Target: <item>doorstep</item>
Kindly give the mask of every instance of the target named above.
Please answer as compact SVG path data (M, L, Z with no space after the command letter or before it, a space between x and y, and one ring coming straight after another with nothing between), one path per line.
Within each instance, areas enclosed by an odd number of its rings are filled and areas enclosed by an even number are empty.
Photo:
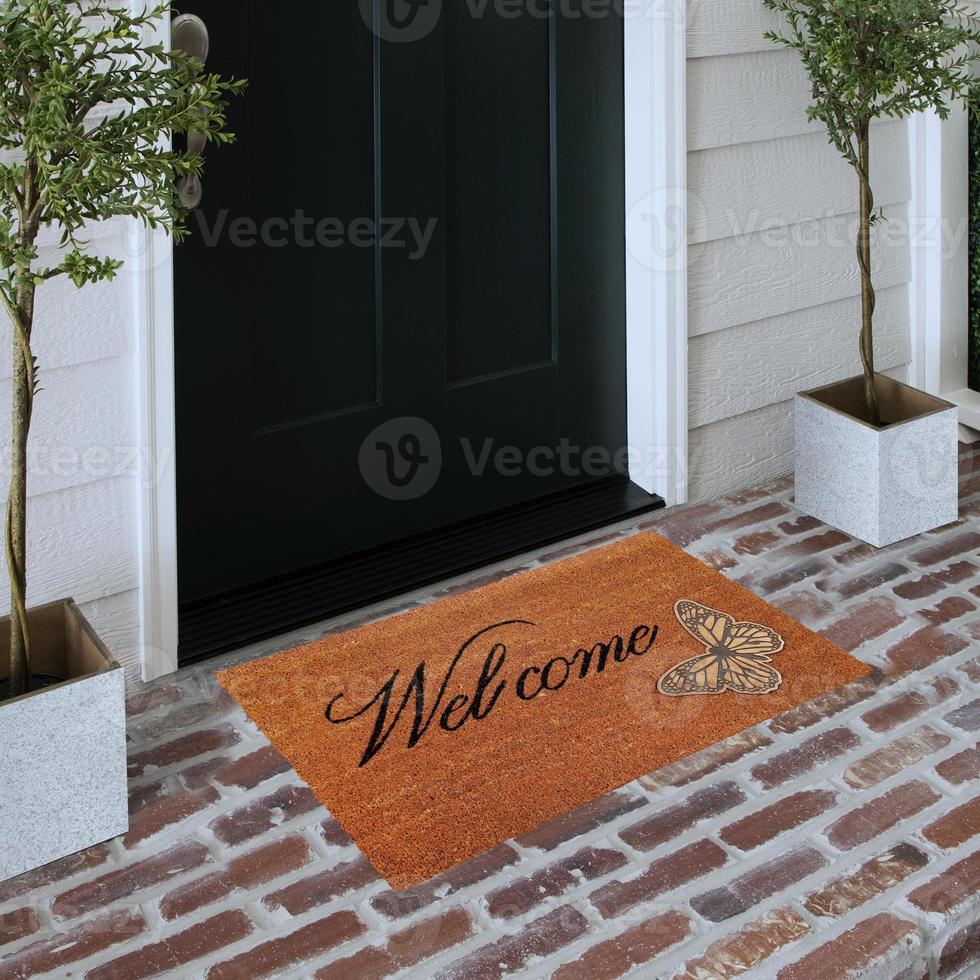
M877 551L792 510L792 481L782 480L714 502L665 512L486 569L473 576L213 660L133 692L128 703L132 829L123 837L0 885L0 978L49 975L100 978L155 976L422 977L615 977L631 970L644 977L752 975L790 979L883 969L888 976L975 976L980 958L980 549L980 447L961 447L961 518L959 524ZM874 678L821 698L638 781L404 893L392 893L341 830L212 677L218 670L530 568L650 527L878 668Z

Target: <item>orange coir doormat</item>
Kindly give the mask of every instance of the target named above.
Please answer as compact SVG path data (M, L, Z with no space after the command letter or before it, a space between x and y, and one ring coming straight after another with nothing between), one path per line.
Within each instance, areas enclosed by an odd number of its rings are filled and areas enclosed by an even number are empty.
M870 668L656 535L644 534L347 632L223 672L218 677L394 888L408 887L648 773L870 672Z

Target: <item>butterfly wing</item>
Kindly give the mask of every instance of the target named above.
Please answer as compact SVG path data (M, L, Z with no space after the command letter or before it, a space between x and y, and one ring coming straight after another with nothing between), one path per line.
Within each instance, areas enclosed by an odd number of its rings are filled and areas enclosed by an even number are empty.
M663 674L658 683L658 692L668 696L679 696L697 694L718 694L725 690L726 684L719 657L713 654L705 654L682 663Z
M784 646L783 638L772 629L758 624L746 622L735 624L721 644L724 648L734 654L744 655L767 656L780 652Z
M766 694L777 690L782 684L783 679L780 673L768 665L768 657L743 656L721 657L720 672L723 678L724 687L743 694Z
M675 615L687 632L708 648L709 653L684 662L665 673L658 684L659 693L671 696L694 694L717 694L729 689L741 694L765 694L777 690L782 684L782 675L769 665L771 656L784 649L784 641L780 635L768 627L749 622L739 623L723 613L691 600L681 600L675 604Z
M737 625L732 618L718 611L690 600L680 600L675 605L675 615L680 623L688 633L709 649L722 645L726 637Z

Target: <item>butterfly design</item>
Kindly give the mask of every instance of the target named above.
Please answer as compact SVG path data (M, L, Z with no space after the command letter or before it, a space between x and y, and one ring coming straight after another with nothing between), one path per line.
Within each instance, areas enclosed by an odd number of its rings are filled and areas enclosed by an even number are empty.
M676 617L687 632L706 647L706 652L672 668L660 678L657 688L660 693L668 696L705 695L721 694L728 689L741 694L760 695L776 691L784 681L781 674L770 665L772 656L784 648L783 638L769 627L749 622L736 622L732 617L691 600L679 600L674 607Z

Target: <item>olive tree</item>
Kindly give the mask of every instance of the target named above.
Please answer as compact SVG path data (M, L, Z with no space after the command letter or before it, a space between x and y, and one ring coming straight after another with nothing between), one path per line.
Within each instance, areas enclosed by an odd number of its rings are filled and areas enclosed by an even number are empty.
M943 119L949 116L951 100L967 97L971 83L970 63L976 55L977 22L957 0L764 0L766 6L785 15L789 24L786 32L767 32L767 38L799 52L812 87L812 103L807 110L809 118L825 124L829 138L857 174L859 193L857 252L861 281L862 328L860 334L860 352L865 378L865 398L868 421L881 425L874 364L873 329L875 298L872 276L872 228L882 215L876 210L871 178L871 121L883 117L900 118L921 110L934 109Z
M118 0L5 0L0 7L0 302L13 327L13 402L10 450L11 481L6 514L5 552L11 591L10 696L30 691L32 673L27 608L27 521L28 439L39 383L39 366L32 349L36 294L49 280L65 275L77 287L113 278L123 262L97 255L83 237L88 224L123 216L180 237L184 229L177 184L183 176L200 174L204 157L171 149L168 136L194 128L215 142L232 139L224 130L227 98L244 84L206 74L197 62L160 44L146 43L151 28L170 13L165 2L135 13Z

